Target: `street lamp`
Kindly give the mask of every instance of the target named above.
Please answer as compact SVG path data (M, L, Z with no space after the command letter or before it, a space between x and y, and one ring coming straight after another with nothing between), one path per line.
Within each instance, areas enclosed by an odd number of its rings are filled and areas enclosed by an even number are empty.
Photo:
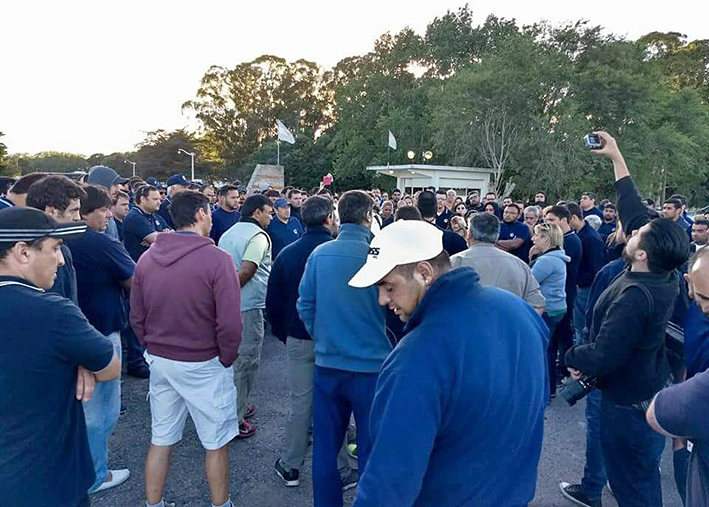
M188 152L181 148L179 150L178 148L178 153L183 153L190 156L191 158L191 181L194 181L195 177L194 170L194 165L195 153L193 152Z
M136 162L133 162L128 160L124 160L124 163L133 165L132 166L132 174L135 178L136 174Z
M434 155L432 151L426 151L421 154L421 156L424 164L432 159ZM412 161L416 158L416 153L412 150L408 150L407 155L408 159Z

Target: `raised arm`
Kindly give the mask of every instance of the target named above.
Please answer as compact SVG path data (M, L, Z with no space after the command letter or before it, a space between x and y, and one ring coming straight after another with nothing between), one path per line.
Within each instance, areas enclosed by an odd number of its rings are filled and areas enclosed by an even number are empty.
M622 222L625 234L629 237L632 231L638 229L650 221L647 207L642 202L642 198L630 175L623 156L618 148L616 140L608 133L601 131L593 132L601 138L603 147L591 152L610 159L613 163L617 198L616 205L620 221Z

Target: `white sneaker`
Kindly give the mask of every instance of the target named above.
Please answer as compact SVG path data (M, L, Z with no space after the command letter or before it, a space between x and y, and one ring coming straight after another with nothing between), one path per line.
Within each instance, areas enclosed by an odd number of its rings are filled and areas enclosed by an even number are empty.
M110 470L111 479L110 481L106 481L94 491L90 493L95 493L109 489L119 485L123 483L128 479L130 475L130 471L127 469L123 469L119 470Z

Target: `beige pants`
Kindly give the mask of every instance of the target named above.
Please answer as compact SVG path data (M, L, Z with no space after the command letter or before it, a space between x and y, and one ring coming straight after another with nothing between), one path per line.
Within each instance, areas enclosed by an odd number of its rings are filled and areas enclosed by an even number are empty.
M248 401L253 388L260 361L264 337L264 318L262 309L254 309L241 312L243 326L242 331L242 340L238 350L239 356L234 364L235 382L237 391L238 409L238 417L240 422L244 417Z

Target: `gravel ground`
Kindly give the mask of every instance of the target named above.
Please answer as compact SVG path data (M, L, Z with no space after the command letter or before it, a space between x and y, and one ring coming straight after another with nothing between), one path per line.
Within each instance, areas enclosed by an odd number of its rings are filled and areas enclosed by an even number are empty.
M301 471L301 486L287 489L274 472L273 466L280 451L288 400L285 347L270 334L265 340L261 365L253 399L258 411L253 421L259 426L257 435L245 441L234 441L229 445L231 466L231 497L237 507L303 507L312 505L312 485L310 479L310 458ZM150 413L147 401L148 381L125 377L123 399L128 411L118 422L111 444L108 464L114 468L129 468L132 476L126 483L116 488L92 496L93 505L100 507L144 507L144 460L150 437ZM544 446L538 473L537 494L530 506L567 507L573 505L561 496L558 487L560 481L575 482L581 479L584 462L585 422L583 401L571 408L558 398L549 407L546 418ZM211 506L203 465L204 454L189 417L184 438L174 447L165 495L166 499L177 502L178 507ZM681 507L681 502L675 488L672 472L671 448L668 441L662 461L664 502L665 507ZM616 503L606 490L603 501L607 507ZM355 493L350 492L345 495L345 506L351 505Z

